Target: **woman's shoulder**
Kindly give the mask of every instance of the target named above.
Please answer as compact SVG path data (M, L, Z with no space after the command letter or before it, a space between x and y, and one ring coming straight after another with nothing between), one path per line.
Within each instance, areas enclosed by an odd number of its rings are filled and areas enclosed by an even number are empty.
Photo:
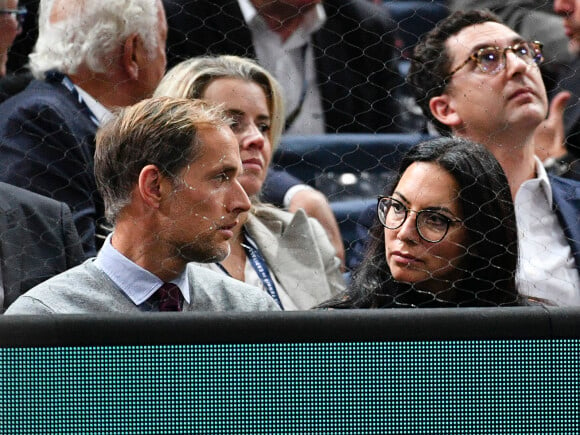
M272 221L276 221L280 222L285 225L287 225L295 218L295 213L292 213L272 205L260 203L253 206L252 212L250 216L263 222Z
M300 209L295 212L289 212L267 204L255 205L245 226L250 230L250 235L254 231L259 231L264 229L264 227L275 233L285 233L290 230L292 233L311 234L315 241L326 235L325 231L317 220L307 216L304 210Z

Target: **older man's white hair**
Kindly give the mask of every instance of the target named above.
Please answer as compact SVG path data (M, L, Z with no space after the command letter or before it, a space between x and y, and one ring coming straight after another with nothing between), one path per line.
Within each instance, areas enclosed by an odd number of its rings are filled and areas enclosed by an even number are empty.
M82 64L95 73L106 73L112 62L112 56L131 34L138 34L143 41L146 51L152 54L157 47L156 34L158 8L164 6L157 0L41 0L39 8L39 35L34 50L30 55L30 68L36 78L42 78L45 72L52 69L68 74L75 74Z

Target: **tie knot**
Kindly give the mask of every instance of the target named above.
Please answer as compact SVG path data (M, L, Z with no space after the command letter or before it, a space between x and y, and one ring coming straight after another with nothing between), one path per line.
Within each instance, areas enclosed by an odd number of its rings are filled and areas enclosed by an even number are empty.
M164 283L158 290L156 293L159 303L159 311L181 311L183 300L181 292L178 286L172 283Z

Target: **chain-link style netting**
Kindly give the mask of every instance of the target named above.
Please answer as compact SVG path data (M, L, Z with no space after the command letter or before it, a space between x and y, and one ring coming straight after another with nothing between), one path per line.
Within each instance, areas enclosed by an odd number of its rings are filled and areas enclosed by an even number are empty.
M273 153L272 167L284 171L325 194L338 223L345 247L347 272L356 271L369 248L369 228L376 224L376 196L385 194L386 187L397 180L397 171L405 153L415 145L439 135L420 110L407 79L416 41L456 9L484 6L492 7L528 39L549 39L542 69L550 97L565 88L573 93L571 108L565 113L566 147L564 154L542 156L548 172L570 178L579 178L577 113L578 99L577 60L571 60L567 50L550 51L558 42L549 33L534 36L533 23L558 17L551 10L551 2L515 2L511 8L501 6L504 2L369 0L324 0L318 10L312 10L300 33L287 33L281 41L267 40L273 22L258 20L248 1L163 0L168 23L167 50L168 69L193 56L231 54L254 58L279 80L286 105L287 125L280 144ZM2 127L0 180L65 202L70 206L86 254L94 255L107 232L102 201L94 180L92 148L98 119L91 116L91 109L61 75L54 74L46 79L60 85L61 95L48 105L12 100L28 116ZM450 286L453 297L447 298L410 287L395 295L381 290L371 303L367 298L362 305L409 306L432 306L513 305L523 302L500 282L490 282L473 293L468 288ZM31 81L24 64L37 36L36 20L38 1L21 0L19 5L28 8L28 16L10 54L8 65L9 75L0 81L0 93L3 99L22 90ZM558 216L572 253L546 247L545 256L569 255L564 261L578 261L578 206L565 211L576 215L564 221ZM492 258L485 258L478 267L503 268ZM481 239L466 248L466 256L487 238L481 233ZM14 108L4 104L0 109L1 117L13 112ZM278 187L265 182L265 198ZM479 272L458 268L461 277ZM47 91L44 85L36 84L39 95ZM519 20L509 21L510 13L520 16ZM560 43L568 45L564 34ZM497 226L504 226L507 222L499 220ZM463 221L468 222L472 216L464 216Z

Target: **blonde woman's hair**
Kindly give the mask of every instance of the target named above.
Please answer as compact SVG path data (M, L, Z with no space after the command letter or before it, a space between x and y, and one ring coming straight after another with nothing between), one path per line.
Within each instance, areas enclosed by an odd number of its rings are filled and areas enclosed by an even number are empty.
M155 91L154 96L165 96L194 99L202 99L205 91L212 81L222 78L234 78L255 83L259 85L265 93L270 113L271 122L268 136L274 150L277 146L283 131L285 122L283 101L280 86L276 79L266 70L250 59L231 55L223 55L212 57L197 57L181 62L167 72Z

